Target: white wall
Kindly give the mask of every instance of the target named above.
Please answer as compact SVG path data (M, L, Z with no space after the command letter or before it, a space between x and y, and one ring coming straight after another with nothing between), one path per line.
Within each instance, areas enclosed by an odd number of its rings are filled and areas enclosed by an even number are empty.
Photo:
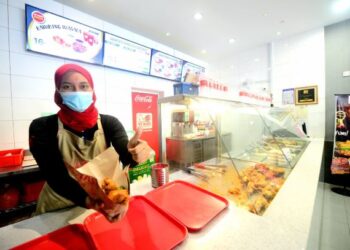
M282 89L318 85L318 104L312 105L304 105L302 108L305 116L308 132L311 137L318 138L324 138L325 134L325 52L324 29L320 28L281 40L273 42L271 55L272 61L272 86L273 102L275 106L282 106Z
M35 0L0 0L0 120L0 149L17 148L28 148L28 126L33 119L48 113L55 113L59 110L53 100L54 88L53 76L56 69L64 63L72 61L34 53L25 50L25 3L72 19L93 27L125 38L203 66L207 64L173 49L141 36L56 2L49 0L45 1ZM77 63L88 69L92 75L94 80L97 98L96 105L100 112L110 114L119 118L127 130L132 130L131 97L131 88L139 88L159 91L163 91L165 96L172 95L174 82L152 77L134 74L96 65Z

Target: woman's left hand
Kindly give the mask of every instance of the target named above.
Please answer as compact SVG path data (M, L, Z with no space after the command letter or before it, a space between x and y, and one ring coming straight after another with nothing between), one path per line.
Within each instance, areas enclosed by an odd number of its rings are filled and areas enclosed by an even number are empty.
M139 163L145 162L149 157L152 149L151 148L146 141L140 139L142 133L142 129L138 129L135 134L130 140L127 146L129 152L131 153L133 160Z

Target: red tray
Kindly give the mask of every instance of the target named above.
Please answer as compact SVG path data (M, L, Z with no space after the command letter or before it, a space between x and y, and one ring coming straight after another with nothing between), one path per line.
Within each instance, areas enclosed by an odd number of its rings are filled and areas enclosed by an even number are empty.
M203 228L210 221L228 206L228 201L224 198L187 182L177 180L153 190L145 195L150 200L165 211L172 215L187 227L189 231L197 231Z
M142 196L135 196L131 198L128 211L124 218L120 222L111 223L101 214L97 212L87 217L84 222L86 229L90 234L95 244L98 249L121 249L125 250L134 249L147 249L151 250L162 249L169 249L173 248L184 240L187 236L187 231L186 227Z
M85 230L83 225L75 224L67 226L62 228L20 245L19 245L11 249L16 250L30 249L37 250L55 250L72 249L87 250L92 249L96 249L93 244L90 237Z

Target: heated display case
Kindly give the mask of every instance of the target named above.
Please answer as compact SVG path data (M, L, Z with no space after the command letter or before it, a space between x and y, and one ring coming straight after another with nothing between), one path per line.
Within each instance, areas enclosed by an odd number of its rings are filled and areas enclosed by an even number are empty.
M180 170L185 171L197 177L197 184L209 190L232 200L238 205L246 208L253 213L260 214L264 212L283 184L307 146L308 140L299 123L297 113L292 109L271 108L257 106L238 102L195 96L178 95L159 99L160 143L161 160L169 163L172 171Z

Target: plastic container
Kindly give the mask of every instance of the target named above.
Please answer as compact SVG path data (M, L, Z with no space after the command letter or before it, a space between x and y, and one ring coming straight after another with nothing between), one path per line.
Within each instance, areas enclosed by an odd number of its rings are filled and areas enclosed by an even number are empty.
M21 198L22 202L27 203L37 201L41 191L45 183L45 181L38 181L36 182L24 182L23 185L23 194Z
M188 83L178 83L173 85L174 89L174 95L188 94L189 95L198 95L199 92L198 87L200 87L196 84Z
M24 150L22 149L13 149L9 150L4 150L0 151L0 167L8 167L21 166L23 161L24 154Z

